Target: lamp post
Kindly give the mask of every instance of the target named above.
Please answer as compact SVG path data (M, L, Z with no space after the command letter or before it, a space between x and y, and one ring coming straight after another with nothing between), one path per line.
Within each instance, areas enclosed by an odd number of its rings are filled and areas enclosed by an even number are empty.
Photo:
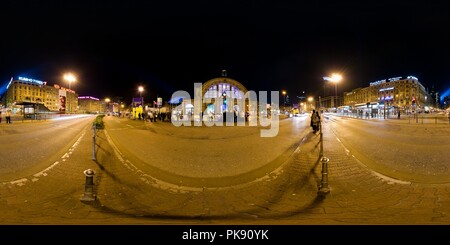
M139 86L138 89L140 96L141 97L142 97L142 93L144 90L143 86Z
M286 91L282 91L282 93L284 97L284 104L283 109L285 113L286 111L286 106L285 108L286 103L285 105L286 101L286 96L287 92Z
M64 75L64 80L68 81L69 86L69 90L71 89L70 87L72 82L75 82L76 81L76 77L71 73L67 73L65 74Z
M309 103L309 109L311 112L312 108L312 105L313 97L308 97L308 99L307 99Z
M107 113L108 112L110 99L108 98L105 99L106 105L105 112Z
M342 79L342 76L340 74L334 73L333 73L331 77L323 77L324 80L332 82L335 84L335 101L336 113L337 111L337 101L338 103L337 94L337 87L338 81L339 83Z
M69 92L70 94L71 87L71 83L76 81L76 77L71 73L67 73L65 74L64 75L64 81L65 79L68 83L69 87ZM71 105L71 103L69 99L69 96L67 95L68 110L70 114L71 110L70 103Z
M124 109L124 105L125 104L121 103L120 108L121 108L121 112L119 112L119 117L121 117L123 113Z

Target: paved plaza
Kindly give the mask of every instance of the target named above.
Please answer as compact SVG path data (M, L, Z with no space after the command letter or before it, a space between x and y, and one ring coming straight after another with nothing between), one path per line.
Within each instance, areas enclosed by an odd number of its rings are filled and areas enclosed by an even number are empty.
M162 156L153 152L157 146L151 139L165 139L164 148L168 152L166 145L176 145L176 140L189 140L196 135L194 131L211 131L213 139L205 139L209 133L196 137L206 152L208 144L217 148L221 142L230 142L229 147L241 143L234 151L252 150L251 145L245 145L246 139L253 137L257 130L248 127L222 128L176 128L166 122L152 123L105 116L105 129L98 131L96 161L92 160L92 131L89 124L82 129L73 144L61 158L59 163L50 168L19 179L3 181L0 185L0 223L5 224L215 224L419 224L448 224L450 220L450 179L446 168L438 183L424 182L396 178L374 170L369 163L353 154L352 143L347 143L345 134L337 132L335 120L357 121L362 119L327 117L323 122L324 154L329 160L329 176L330 194L318 194L318 186L321 182L320 135L312 133L309 127L309 117L303 118L289 118L281 121L282 128L294 128L296 141L281 128L281 138L286 133L286 145L281 145L277 156L270 152L256 154L224 156L222 162L219 156L212 161L195 164L199 159L186 157L186 161L167 162L167 169L157 165L171 158L176 159L178 154L190 154L185 151ZM138 132L149 139L150 149L136 157L128 147L118 144L120 125L128 129L128 136ZM96 173L94 179L97 200L92 203L81 202L85 179L83 172L87 169L93 169ZM420 125L411 125L407 119L387 122L396 127L403 127L403 133L414 133ZM448 132L449 126L428 124L426 129L433 132ZM189 173L189 169L196 169L195 173Z

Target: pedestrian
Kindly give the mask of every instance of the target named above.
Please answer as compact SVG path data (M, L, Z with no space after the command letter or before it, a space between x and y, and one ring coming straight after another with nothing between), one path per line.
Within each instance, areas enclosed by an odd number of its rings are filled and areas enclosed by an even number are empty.
M400 111L398 111L398 119L400 119Z
M0 123L2 122L2 115L1 114L2 114L1 110L1 106L0 108Z
M7 110L6 115L6 123L9 124L7 123L11 124L11 111L9 110Z
M150 116L149 114L150 122L153 122L154 116L153 112L151 110L150 112Z
M312 110L312 113L310 119L310 125L313 129L314 130L313 118L315 114L315 110Z
M320 119L319 112L317 111L313 114L312 118L313 128L313 133L317 133L315 132L319 131L320 127Z

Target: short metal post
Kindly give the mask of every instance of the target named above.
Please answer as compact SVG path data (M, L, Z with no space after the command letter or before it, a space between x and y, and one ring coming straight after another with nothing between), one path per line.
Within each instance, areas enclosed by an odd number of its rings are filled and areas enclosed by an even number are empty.
M319 154L322 159L323 156L323 135L321 123L322 120L321 119L319 123L320 139L320 154Z
M96 138L96 125L94 125L93 128L94 132L93 130L93 137L92 152L92 160L96 160L95 152Z
M94 194L94 184L93 177L95 173L94 172L92 169L88 169L83 172L86 177L85 184L85 189L83 197L79 200L89 202L94 201L96 200L96 196Z
M321 161L322 163L322 178L321 183L319 187L319 191L318 192L322 194L326 194L330 192L328 180L328 165L329 159L326 157L322 157Z

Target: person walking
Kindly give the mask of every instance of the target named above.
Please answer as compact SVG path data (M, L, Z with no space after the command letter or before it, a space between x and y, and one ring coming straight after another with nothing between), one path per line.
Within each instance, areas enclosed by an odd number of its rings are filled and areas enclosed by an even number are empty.
M320 130L320 116L318 111L316 111L314 116L313 118L314 130L313 132L315 133Z
M9 124L7 123L11 124L11 111L9 110L7 110L6 115L6 123Z
M310 119L310 125L313 129L314 130L313 118L315 114L315 110L312 110L312 113Z
M1 107L0 105L0 124L2 121L2 116L1 113L2 115Z

